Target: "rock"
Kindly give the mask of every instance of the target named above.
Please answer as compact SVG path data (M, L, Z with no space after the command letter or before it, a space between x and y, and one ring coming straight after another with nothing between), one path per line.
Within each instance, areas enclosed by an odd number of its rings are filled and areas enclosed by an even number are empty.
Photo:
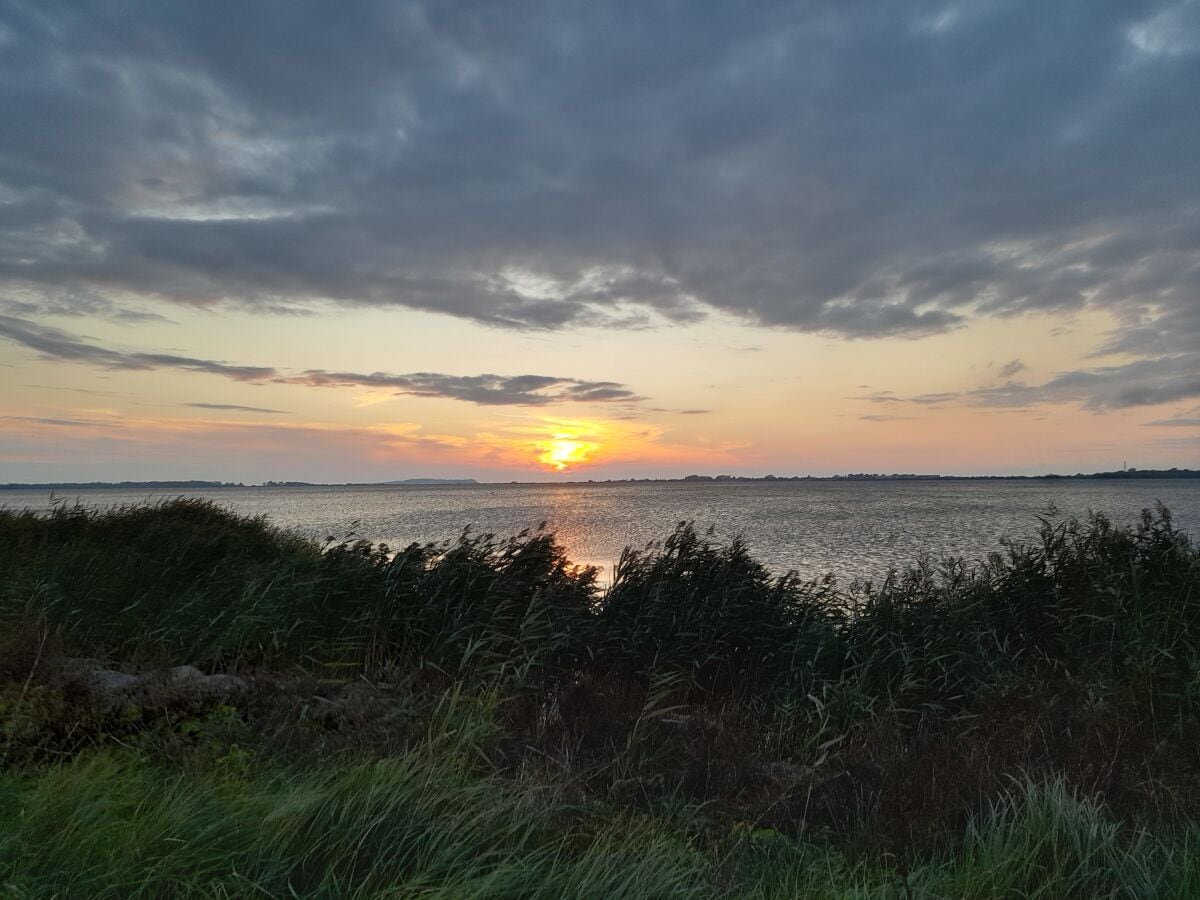
M131 702L142 685L143 679L139 676L103 668L80 668L71 673L73 681L81 686L90 698L95 707L107 712L120 708Z
M105 669L94 669L84 673L84 678L87 685L97 693L114 695L119 694L129 695L142 684L142 679L136 675Z
M203 672L194 666L185 665L172 668L168 673L168 678L175 682L192 682L205 679L206 677Z
M181 666L140 675L131 674L107 668L97 659L71 659L65 661L64 668L68 681L81 688L97 711L109 714L131 703L146 713L178 708L194 708L229 702L250 692L251 684L244 678L227 674L206 675L195 666Z
M244 679L240 677L223 673L206 676L204 684L206 688L225 696L243 693L249 690L249 683Z
M222 673L207 675L194 666L186 665L172 668L158 675L147 678L142 696L143 704L150 708L184 705L189 706L199 706L225 702L250 690L248 682L240 677Z

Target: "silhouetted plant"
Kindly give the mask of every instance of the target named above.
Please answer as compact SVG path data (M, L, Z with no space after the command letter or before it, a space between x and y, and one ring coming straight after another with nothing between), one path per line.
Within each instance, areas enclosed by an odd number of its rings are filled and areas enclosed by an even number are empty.
M624 550L600 609L596 646L599 659L626 673L662 670L686 672L701 689L751 691L761 688L801 687L836 668L839 649L836 626L842 619L830 581L802 583L794 572L773 578L738 538L723 546L699 535L691 523L681 523L659 548Z

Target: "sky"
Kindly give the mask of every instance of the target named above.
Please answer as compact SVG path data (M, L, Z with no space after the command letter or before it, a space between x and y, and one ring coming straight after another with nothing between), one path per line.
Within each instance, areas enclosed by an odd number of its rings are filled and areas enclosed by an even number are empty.
M344 481L466 476L489 481L866 472L1031 474L1200 465L1200 0L949 2L502 2L85 2L0 0L0 482L186 479Z

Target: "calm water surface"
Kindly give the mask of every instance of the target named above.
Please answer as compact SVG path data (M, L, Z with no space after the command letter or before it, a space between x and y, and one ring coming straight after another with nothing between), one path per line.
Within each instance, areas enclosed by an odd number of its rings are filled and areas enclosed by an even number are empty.
M1059 517L1099 511L1124 524L1136 521L1142 509L1161 501L1171 510L1178 525L1196 538L1200 535L1200 480L1141 480L1137 481L835 482L696 484L679 483L637 484L377 486L277 488L231 488L209 491L146 491L91 490L63 492L59 498L100 507L183 495L209 497L242 514L266 514L276 523L317 539L354 535L394 546L455 538L465 526L506 535L544 522L557 533L573 560L609 568L626 545L642 546L665 536L678 521L691 520L725 538L741 533L760 560L776 572L795 568L807 577L832 572L843 578L877 578L891 566L904 566L922 554L963 556L975 560L1000 547L1001 538L1026 539L1035 534L1040 516L1055 508ZM51 499L47 491L0 491L0 506L48 509Z

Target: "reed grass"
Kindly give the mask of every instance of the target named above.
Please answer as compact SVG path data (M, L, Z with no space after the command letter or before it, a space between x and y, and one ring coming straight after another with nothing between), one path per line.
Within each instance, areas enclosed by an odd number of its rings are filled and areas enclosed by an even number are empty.
M103 511L60 505L47 516L0 511L0 620L43 620L69 641L125 659L158 656L197 664L326 665L367 672L391 665L429 666L453 675L526 678L567 673L588 659L628 676L665 671L684 673L696 689L780 696L819 693L825 683L842 680L895 708L952 708L1003 682L1029 664L1053 666L1087 677L1116 679L1171 709L1191 711L1200 693L1200 604L1196 600L1198 554L1161 508L1132 529L1116 528L1103 516L1042 526L1039 544L1007 548L974 566L952 560L891 573L881 584L839 588L830 578L804 582L793 573L770 576L739 539L722 546L684 522L656 548L624 551L609 589L600 592L593 569L573 567L551 533L527 531L508 539L465 533L455 543L408 546L395 552L361 541L322 547L271 527L265 520L239 518L202 499Z
M977 561L922 561L873 585L769 573L739 540L723 544L684 522L656 546L625 552L606 590L543 530L506 538L466 532L454 542L391 549L361 541L315 543L203 501L182 500L109 510L59 506L46 515L0 510L0 896L123 897L1199 897L1200 758L1200 555L1161 507L1125 529L1096 514L1084 521L1043 521L1038 540ZM92 715L50 672L52 660L83 656L132 671L185 663L312 686L253 699L245 708L179 706L153 719L131 708ZM864 764L883 772L884 790L852 820L822 832L786 811L796 802L779 770L810 782ZM335 686L356 683L387 698L392 718L352 710L332 719L307 712Z
M12 621L23 617L47 621L69 641L125 659L162 658L212 665L322 665L367 671L400 662L450 671L526 672L571 654L578 629L573 623L586 617L595 596L595 571L571 567L550 533L526 532L506 540L466 533L451 545L412 545L395 552L360 541L322 547L273 528L263 519L241 519L204 500L177 501L103 511L60 505L46 517L0 511L0 617Z

